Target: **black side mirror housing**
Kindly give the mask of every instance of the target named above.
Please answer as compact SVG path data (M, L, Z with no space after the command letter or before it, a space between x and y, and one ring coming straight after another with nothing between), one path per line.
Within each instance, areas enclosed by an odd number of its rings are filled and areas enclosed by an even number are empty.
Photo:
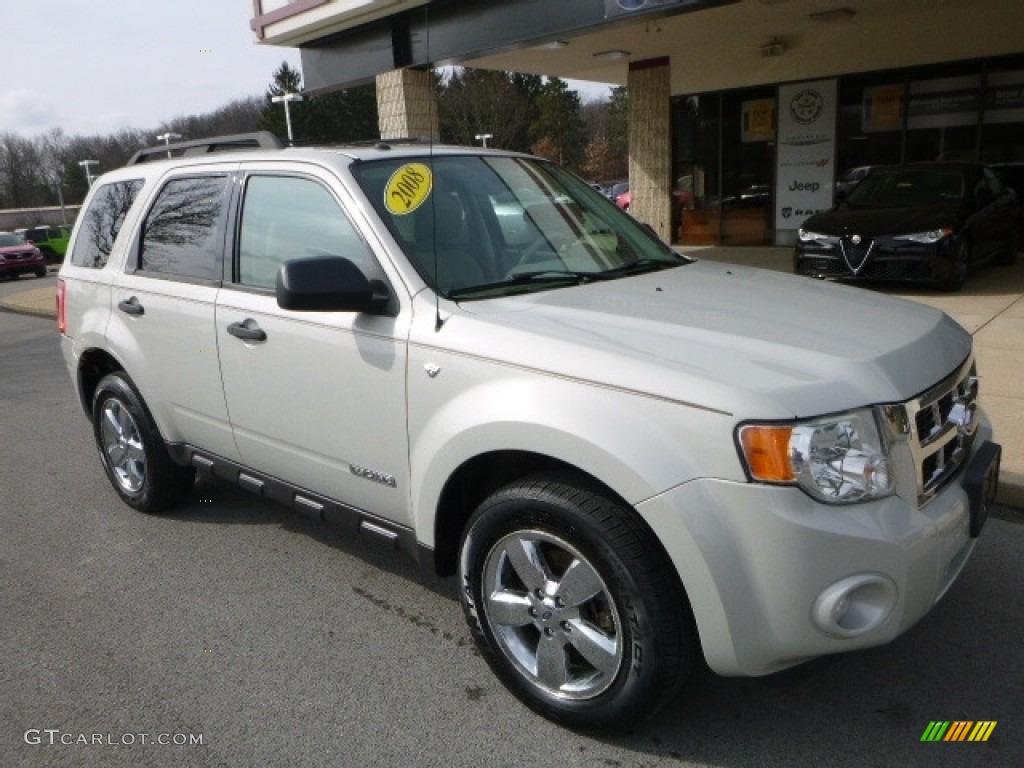
M350 259L334 256L295 259L284 262L278 270L275 289L278 306L286 310L332 312L354 312L372 314L387 314L391 297L386 284L380 280L370 280Z

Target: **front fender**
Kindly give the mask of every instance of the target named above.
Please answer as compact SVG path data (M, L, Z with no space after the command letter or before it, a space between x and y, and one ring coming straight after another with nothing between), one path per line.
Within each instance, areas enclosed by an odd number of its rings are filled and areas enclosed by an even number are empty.
M446 481L462 464L479 455L497 451L521 451L551 457L593 476L633 506L667 489L701 476L744 478L732 441L733 416L581 381L496 364L485 360L455 356L440 361L436 353L430 357L440 374L416 382L409 394L411 482L410 491L414 520L420 542L434 547L436 509Z

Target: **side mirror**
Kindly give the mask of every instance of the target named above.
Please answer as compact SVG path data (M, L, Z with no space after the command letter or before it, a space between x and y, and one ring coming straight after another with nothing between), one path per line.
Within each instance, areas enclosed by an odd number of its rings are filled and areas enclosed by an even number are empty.
M286 261L279 268L276 280L276 297L278 305L283 309L301 311L344 312L355 312L373 314L386 314L390 301L390 294L383 281L368 279L352 261L342 257L328 256L304 258Z

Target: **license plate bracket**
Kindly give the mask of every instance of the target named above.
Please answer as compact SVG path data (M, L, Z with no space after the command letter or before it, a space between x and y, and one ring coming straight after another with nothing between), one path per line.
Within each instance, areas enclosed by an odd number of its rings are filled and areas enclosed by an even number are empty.
M969 532L972 538L978 537L987 519L990 507L994 504L998 489L1001 445L986 440L967 464L963 487L968 496L970 517Z

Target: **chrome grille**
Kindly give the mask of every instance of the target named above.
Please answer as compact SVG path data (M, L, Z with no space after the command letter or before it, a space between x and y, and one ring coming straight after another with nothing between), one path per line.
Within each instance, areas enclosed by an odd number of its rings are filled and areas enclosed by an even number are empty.
M978 400L978 381L973 355L953 374L915 399L903 404L907 423L910 427L909 446L916 472L918 503L924 505L948 482L970 454L979 421Z

